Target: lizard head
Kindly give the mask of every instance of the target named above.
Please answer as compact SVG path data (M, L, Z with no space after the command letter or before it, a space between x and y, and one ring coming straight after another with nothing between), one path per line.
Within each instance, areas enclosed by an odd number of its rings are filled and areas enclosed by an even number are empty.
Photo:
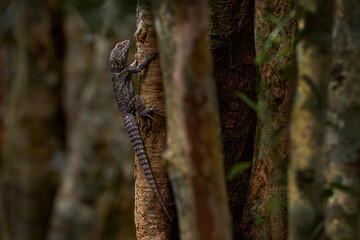
M117 43L113 50L111 52L109 60L111 67L121 67L126 65L128 56L129 50L131 44L130 40L124 40L124 41Z

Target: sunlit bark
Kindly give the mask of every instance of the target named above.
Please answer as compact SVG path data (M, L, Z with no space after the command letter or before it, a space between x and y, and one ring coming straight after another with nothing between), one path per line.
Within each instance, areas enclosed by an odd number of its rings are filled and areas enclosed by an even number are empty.
M141 98L144 102L146 107L155 105L158 110L153 116L154 120L146 119L140 119L141 132L149 159L151 168L157 185L164 200L167 204L167 209L172 218L172 223L167 217L151 189L139 162L136 156L135 163L135 215L136 233L138 239L157 239L161 240L172 239L178 239L178 234L177 221L175 213L175 206L168 204L174 202L170 188L170 183L168 179L165 162L162 157L166 143L166 125L164 99L164 94L162 82L162 74L160 66L160 59L158 55L149 65L146 69L138 74L139 86L139 93ZM150 0L139 0L137 10L137 30L136 34L137 58L140 64L147 54L151 53L158 52L158 48Z

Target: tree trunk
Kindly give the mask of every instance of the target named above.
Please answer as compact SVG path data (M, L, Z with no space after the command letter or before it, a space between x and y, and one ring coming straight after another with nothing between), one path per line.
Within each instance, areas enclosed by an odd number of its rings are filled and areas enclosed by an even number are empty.
M333 50L334 50L333 69L333 73L329 88L328 128L327 135L327 156L329 163L327 171L327 187L330 194L327 204L325 215L325 228L328 239L340 240L360 239L359 221L360 207L360 172L359 168L360 156L360 102L359 98L360 94L360 68L359 64L360 60L360 30L359 32L360 20L359 16L360 10L360 3L356 0L346 1L342 0L338 0L335 27Z
M294 1L255 0L255 31L256 61L258 68L260 81L258 106L266 106L266 108L258 110L259 118L255 143L254 158L250 183L250 189L245 213L248 218L243 220L248 230L244 233L245 239L274 239L278 240L287 238L286 187L286 169L289 157L288 149L289 135L288 131L295 83L294 71L295 63L295 21L293 17L293 12ZM272 19L276 18L277 22Z
M303 0L299 2L300 18L298 27L302 35L297 47L298 75L298 79L297 90L292 119L291 128L291 159L288 178L289 176L289 239L313 239L320 234L322 221L322 200L324 159L323 154L326 104L327 94L327 88L330 77L331 67L331 42L332 24L334 5L334 1L322 0Z
M5 92L6 85L5 83L8 79L7 74L9 73L6 62L7 63L9 59L10 45L7 38L8 34L4 32L4 28L3 25L0 29L0 164L3 165L3 159L4 137L5 115L6 109L6 105L5 101L6 97L6 90ZM6 240L10 240L9 227L4 204L4 183L2 174L0 174L0 239ZM8 1L3 1L0 5L0 15L3 15L6 10L8 5L9 5Z
M51 228L49 229L47 239L56 240L93 240L118 238L125 239L133 239L134 233L132 206L132 196L133 192L130 186L133 178L130 146L114 97L108 63L109 54L114 45L114 41L98 33L91 34L93 41L89 41L81 36L90 35L90 30L76 13L66 15L66 21L67 53L65 71L65 103L67 127L67 141L69 150L63 172L61 187L57 195L52 216ZM116 205L123 205L123 209L116 209Z
M231 239L230 220L226 199L218 116L217 111L216 97L212 74L212 62L208 47L208 22L207 1L181 1L177 2L163 1L155 1L154 11L156 14L158 23L157 28L159 39L166 97L166 104L168 135L168 148L165 155L169 165L169 172L174 190L180 227L181 239Z
M64 151L64 129L63 114L61 105L63 74L62 76L64 49L64 40L62 26L62 4L57 2L40 0L23 3L12 1L9 8L16 13L7 18L9 26L5 26L10 36L6 39L14 39L14 44L8 44L8 60L4 68L8 72L6 82L7 95L6 100L6 120L2 169L2 174L4 182L4 193L6 213L10 229L11 239L17 240L24 239L43 239L47 228L57 183L58 170L55 163L62 158Z
M166 138L166 123L164 107L164 97L159 57L155 57L146 69L138 74L140 98L144 101L146 108L150 105L158 107L157 114L153 115L154 121L143 121L146 119L140 119L141 131L147 153L150 161L151 169L157 185L164 200L167 204L167 208L174 222L172 222L168 219L151 189L137 158L135 160L135 220L137 239L177 239L178 235L177 224L174 206L169 206L169 203L174 202L170 188L170 183L167 176L166 166L162 158L162 154L165 148ZM136 34L137 48L137 58L140 64L145 56L151 53L158 52L157 42L150 1L146 0L138 0L137 17L137 30Z
M239 97L235 95L235 91L240 91L251 99L255 99L256 95L256 71L253 61L255 56L254 35L254 3L250 0L223 1L211 0L210 5L211 12L210 25L211 48L214 60L214 73L219 103L222 138L224 148L225 166L225 171L228 173L233 166L244 163L251 163L253 152L253 143L255 134L256 122L256 116L253 110L242 101ZM234 239L243 239L247 226L242 222L249 222L244 215L244 206L247 197L249 184L250 171L248 170L238 175L227 183L227 187L230 209L232 215Z

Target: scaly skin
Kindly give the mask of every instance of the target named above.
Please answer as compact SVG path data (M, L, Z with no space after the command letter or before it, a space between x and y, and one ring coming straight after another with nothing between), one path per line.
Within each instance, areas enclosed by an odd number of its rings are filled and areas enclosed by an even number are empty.
M112 80L116 101L124 121L126 129L138 159L155 196L168 218L172 221L172 219L167 210L166 205L162 197L154 179L145 148L137 122L136 116L136 112L138 112L140 116L151 118L150 113L154 111L154 107L145 108L144 104L138 95L135 95L131 74L142 71L157 54L152 54L144 59L142 63L138 65L136 59L131 65L127 65L127 60L130 47L131 44L129 40L125 40L125 41L118 43L112 51L109 60L112 76Z

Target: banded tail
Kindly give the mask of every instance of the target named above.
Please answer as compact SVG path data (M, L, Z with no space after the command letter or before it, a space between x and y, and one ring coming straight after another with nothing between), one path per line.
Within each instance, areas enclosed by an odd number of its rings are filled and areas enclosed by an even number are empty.
M141 166L145 174L146 178L149 183L151 188L154 193L156 198L160 204L167 217L172 221L172 219L169 214L167 210L166 205L162 197L154 179L145 148L137 122L136 116L132 114L126 114L123 118L127 132L130 138L132 144Z

